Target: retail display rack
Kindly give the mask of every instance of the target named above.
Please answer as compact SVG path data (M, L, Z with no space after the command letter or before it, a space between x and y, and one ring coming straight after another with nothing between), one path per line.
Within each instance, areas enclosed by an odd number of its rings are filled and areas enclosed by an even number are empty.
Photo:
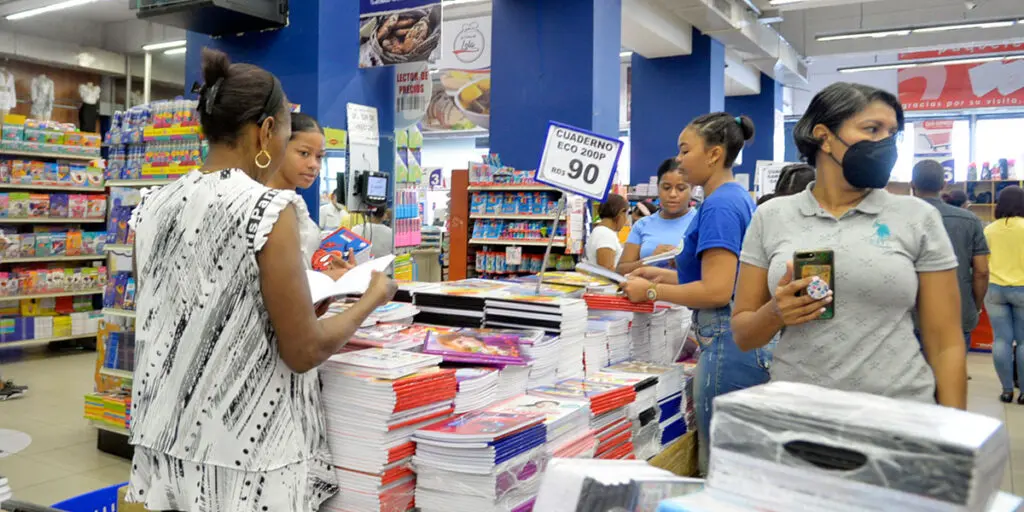
M980 218L983 222L988 223L995 220L995 205L999 192L1010 186L1024 186L1024 180L1015 179L997 180L970 180L954 183L947 186L946 192L960 190L966 193L969 201L968 208ZM911 195L911 184L906 182L890 182L887 188L891 193L907 195Z
M543 254L550 241L552 250L546 269L572 270L583 247L585 200L535 181L534 172L495 167L487 164L471 163L469 169L452 171L451 202L449 210L449 260L468 262L464 272L460 266L449 269L449 279L454 280L477 276L497 278L536 273L544 266ZM566 204L560 215L558 205L563 199ZM551 231L557 219L557 230L552 240Z

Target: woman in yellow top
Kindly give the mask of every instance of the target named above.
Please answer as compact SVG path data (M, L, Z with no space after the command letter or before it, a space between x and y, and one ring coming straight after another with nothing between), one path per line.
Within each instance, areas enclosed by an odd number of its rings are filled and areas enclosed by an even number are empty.
M1014 387L1014 353L1013 342L1017 339L1016 354L1017 374L1024 377L1024 190L1017 186L1004 188L999 194L995 212L996 220L985 228L984 232L991 251L990 262L990 283L985 302L993 330L994 340L992 352L994 365L1003 389L1000 400L1006 403L1012 402ZM1024 392L1017 398L1017 403L1024 405Z

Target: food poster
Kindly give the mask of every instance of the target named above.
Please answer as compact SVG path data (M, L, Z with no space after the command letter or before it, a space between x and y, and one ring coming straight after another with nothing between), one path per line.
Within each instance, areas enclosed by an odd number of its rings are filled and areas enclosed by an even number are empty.
M413 127L422 120L425 116L433 85L427 62L414 62L416 63L400 64L395 67L395 123L397 131Z
M441 41L442 24L441 19L441 0L360 0L360 68L370 68L436 60L436 51Z
M442 33L442 40L437 72L434 76L432 93L426 116L422 123L424 131L457 131L489 128L491 88L490 73L491 16L445 21Z

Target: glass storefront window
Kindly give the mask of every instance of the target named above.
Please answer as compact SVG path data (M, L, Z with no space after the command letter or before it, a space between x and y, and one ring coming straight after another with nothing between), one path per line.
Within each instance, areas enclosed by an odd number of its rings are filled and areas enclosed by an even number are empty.
M975 137L976 145L975 159L980 173L984 163L988 162L990 166L998 167L999 159L1014 160L1017 177L1024 175L1021 168L1024 163L1024 146L1021 142L1021 133L1024 133L1024 118L1018 117L1016 118L992 119L981 119L977 120Z

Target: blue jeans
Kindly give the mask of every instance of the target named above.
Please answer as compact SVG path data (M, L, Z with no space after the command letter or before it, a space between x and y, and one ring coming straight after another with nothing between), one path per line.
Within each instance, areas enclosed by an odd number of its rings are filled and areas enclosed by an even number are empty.
M693 387L698 433L700 469L706 474L710 442L710 430L714 400L717 396L768 382L771 357L774 342L767 347L743 353L734 342L730 326L731 306L694 311L694 326L701 349Z
M1024 287L1010 287L990 284L985 300L986 307L992 327L994 337L992 351L994 365L1004 392L1012 392L1014 388L1014 343L1016 339L1016 359L1018 375L1024 376Z

